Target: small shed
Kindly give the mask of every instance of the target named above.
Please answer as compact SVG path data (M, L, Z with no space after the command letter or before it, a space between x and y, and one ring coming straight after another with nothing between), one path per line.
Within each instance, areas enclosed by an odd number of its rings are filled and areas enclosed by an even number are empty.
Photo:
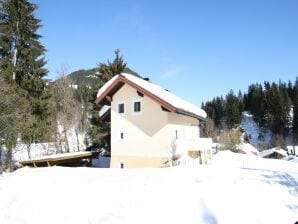
M276 159L282 159L288 156L286 151L282 149L275 148L271 149L265 150L259 153L258 156L263 158Z
M93 153L91 152L71 152L73 153L69 153L50 155L46 156L29 160L21 161L20 164L24 166L37 167L41 167L60 166L75 167L86 166L90 166L92 165L92 161Z

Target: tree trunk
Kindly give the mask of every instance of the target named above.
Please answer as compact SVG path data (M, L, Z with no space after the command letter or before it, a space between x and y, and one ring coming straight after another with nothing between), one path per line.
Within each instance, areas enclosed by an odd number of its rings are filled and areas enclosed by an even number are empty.
M27 150L28 158L31 159L31 144L27 144Z
M75 129L76 138L77 144L77 151L80 151L79 140L79 136L78 131L79 130Z
M66 148L65 152L69 152L69 142L67 136L67 129L65 132L65 137L64 135L65 139L63 140L65 140Z
M7 147L7 151L6 162L6 169L8 169L11 173L13 170L13 166L12 155L13 147L9 147L11 146Z
M16 75L15 70L17 58L17 49L14 50L13 61L14 71L13 72L12 79L15 80L16 79Z
M0 142L0 175L1 175L3 171L2 162L2 146Z
M18 51L17 48L14 49L13 60L12 59L14 70L12 75L14 76L12 77L14 81L16 79L16 75L15 70L17 59L17 55ZM17 46L19 33L19 21L18 22L17 20L16 25L17 34L15 42L15 47Z

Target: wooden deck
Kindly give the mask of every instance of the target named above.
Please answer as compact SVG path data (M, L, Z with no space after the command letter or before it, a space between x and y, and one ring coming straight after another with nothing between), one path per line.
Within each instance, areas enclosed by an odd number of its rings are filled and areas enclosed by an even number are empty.
M69 153L59 154L41 157L42 158L27 160L25 161L21 161L20 164L24 166L37 167L41 167L60 166L75 167L86 166L90 166L92 165L92 161L93 153L91 152L76 152L72 153Z

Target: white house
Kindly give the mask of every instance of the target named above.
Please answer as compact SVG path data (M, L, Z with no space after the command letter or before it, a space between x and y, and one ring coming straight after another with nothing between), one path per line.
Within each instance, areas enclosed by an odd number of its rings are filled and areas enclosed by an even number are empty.
M162 167L170 165L178 161L185 163L190 160L189 156L194 157L192 152L196 152L200 163L206 163L211 156L211 151L212 139L200 139L199 123L205 120L206 116L206 112L194 105L178 97L157 85L156 85L145 79L130 74L122 73L115 76L104 85L98 92L96 103L99 104L111 105L110 110L106 110L104 114L110 113L111 125L111 167ZM205 150L209 150L207 154Z

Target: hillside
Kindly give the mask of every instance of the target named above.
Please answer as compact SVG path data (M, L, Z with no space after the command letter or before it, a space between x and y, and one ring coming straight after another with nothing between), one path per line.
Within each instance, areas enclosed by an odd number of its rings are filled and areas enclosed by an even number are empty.
M294 85L293 85L291 81L285 82L279 81L279 83L265 81L264 84L257 83L249 85L247 91L242 92L240 90L237 95L231 90L225 97L219 96L213 98L213 99L202 104L202 108L207 112L208 116L218 130L228 129L232 129L239 126L242 122L242 127L245 129L252 144L255 146L263 148L274 147L281 147L285 148L287 144L295 144L298 140L298 77Z
M95 75L97 68L93 68L91 69L83 69L73 72L68 75L68 77L70 77L73 83L73 85L80 85L91 86L95 83L99 83L98 82L100 78L99 77ZM127 67L124 71L126 73L132 74L136 76L141 77L138 73Z
M272 138L272 134L269 130L262 128L259 127L254 120L252 115L246 111L242 113L241 126L241 127L247 136L249 140L250 144L259 149L262 144L270 145ZM260 137L261 135L262 137L262 138Z
M157 169L108 169L74 168L53 167L49 168L23 168L0 178L0 223L11 224L28 223L32 224L47 223L81 224L98 223L168 223L237 224L241 223L246 224L257 223L261 224L284 223L294 224L298 219L298 164L284 161L263 159L252 156L237 154L228 151L217 154L210 166L188 167Z

